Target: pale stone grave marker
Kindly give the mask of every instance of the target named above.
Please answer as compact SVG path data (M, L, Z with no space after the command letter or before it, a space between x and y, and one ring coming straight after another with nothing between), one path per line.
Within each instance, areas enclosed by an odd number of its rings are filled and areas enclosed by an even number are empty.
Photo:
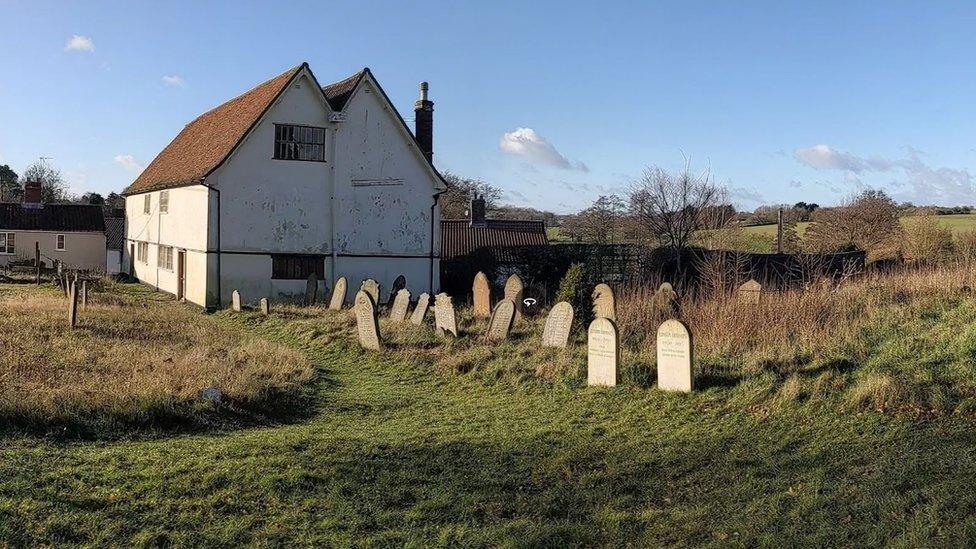
M515 308L515 304L510 300L503 298L495 307L490 318L489 324L484 336L485 340L491 342L497 342L504 341L507 337L514 320Z
M587 337L588 352L587 369L587 385L615 386L617 382L619 355L619 339L617 329L613 321L605 318L596 318L589 326Z
M604 283L601 283L596 285L592 293L593 309L593 314L595 318L607 318L616 322L616 314L615 297L613 291L610 286Z
M677 295L670 283L664 281L660 286L653 298L652 305L655 310L662 311L668 314L673 313L677 305Z
M396 294L390 312L390 319L394 322L401 322L405 321L411 296L409 290L402 288Z
M406 288L406 280L404 275L399 275L394 281L390 291L389 300L387 304L388 307L392 307L395 300L396 296L400 290Z
M686 326L676 319L670 319L661 324L657 332L656 348L657 352L657 367L658 387L663 390L689 392L693 390L693 354L692 337Z
M305 305L315 305L317 298L318 282L317 275L313 272L308 276L305 294Z
M340 277L336 282L331 298L329 306L329 310L341 310L344 304L347 290L347 281L345 277Z
M371 295L361 289L356 295L354 304L357 323L357 331L359 342L363 348L373 350L381 350L381 343L379 333L379 329L376 312L376 307Z
M442 335L446 332L451 332L456 338L458 335L456 316L451 296L445 293L440 293L435 296L435 305L434 309L435 319L435 326L437 333Z
M83 280L81 284L82 284L81 289L81 305L82 309L87 309L88 301L88 287L87 280Z
M473 287L473 313L475 317L486 318L490 316L491 312L491 289L490 284L485 274L479 271L474 278Z
M264 316L268 316L270 313L270 306L268 298L261 298L260 303L260 311Z
M376 280L370 278L363 281L360 290L368 293L373 299L374 306L379 303L380 293L380 286Z
M420 294L416 305L411 316L410 321L414 324L419 326L423 324L429 307L429 295L427 292Z
M510 299L515 305L515 321L522 319L522 312L524 293L524 286L522 280L517 274L513 274L507 279L504 290L504 299Z
M742 284L736 291L739 302L744 304L755 305L759 303L761 298L762 290L760 283L753 279L750 280Z
M232 311L237 312L241 312L241 297L239 292L235 289L232 293L232 300L231 307Z
M553 347L566 348L574 317L574 312L570 303L563 301L553 306L547 318L542 335L542 347Z

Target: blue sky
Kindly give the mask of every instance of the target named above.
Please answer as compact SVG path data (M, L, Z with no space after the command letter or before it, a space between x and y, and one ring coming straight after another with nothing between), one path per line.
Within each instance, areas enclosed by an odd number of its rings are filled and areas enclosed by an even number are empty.
M680 169L686 157L730 187L736 205L750 210L763 203L806 201L829 205L865 187L884 188L898 199L919 203L974 204L976 101L976 4L941 2L686 2L660 3L484 2L347 2L206 3L0 2L0 160L19 172L41 155L63 171L75 192L121 190L194 116L305 60L324 84L368 65L409 122L419 80L429 80L435 106L435 162L440 169L481 178L504 189L506 202L566 213L584 207L600 194L623 193L646 166Z

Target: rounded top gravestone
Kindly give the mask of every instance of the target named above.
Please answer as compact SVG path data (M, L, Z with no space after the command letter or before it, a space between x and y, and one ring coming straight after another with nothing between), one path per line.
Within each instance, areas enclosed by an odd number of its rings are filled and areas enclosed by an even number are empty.
M388 307L392 307L396 297L397 293L402 289L406 288L406 281L405 276L401 274L394 281L391 287L389 299L388 303Z
M406 288L402 288L395 295L390 311L390 319L395 322L403 322L406 318L407 311L410 301L410 292Z
M418 297L418 301L410 318L411 323L418 326L423 324L429 307L429 294L425 292Z
M597 318L589 325L587 336L588 351L587 356L587 385L613 386L617 384L619 356L619 337L615 323L611 320L604 318Z
M336 282L329 305L329 310L341 310L344 304L347 291L347 279L344 277L340 277Z
M591 295L593 304L593 314L595 318L607 318L616 321L616 316L615 297L612 288L604 282L596 285Z
M484 336L485 340L491 342L495 342L504 341L507 337L514 320L515 309L515 305L511 300L503 299L495 306L490 319L489 324Z
M693 349L691 333L685 325L676 319L670 319L662 323L658 329L656 342L658 387L662 390L688 392L693 391Z
M434 309L435 319L435 328L439 334L450 333L457 337L458 333L456 318L453 302L451 296L445 293L440 293L435 296L435 305Z
M574 317L574 312L570 303L563 301L553 306L546 320L542 336L542 347L553 347L566 348Z
M485 318L490 316L491 312L491 289L490 284L485 274L479 271L474 278L472 290L473 296L473 313L475 317Z
M376 280L370 278L366 279L362 282L360 290L368 293L373 300L374 306L379 304L380 294L380 286Z
M357 324L357 333L360 344L363 348L373 350L381 350L381 344L375 303L367 292L360 290L355 297L354 305Z
M517 320L521 318L523 305L522 301L524 296L524 285L520 277L516 274L512 274L507 280L504 289L504 298L512 301L516 307L515 319Z

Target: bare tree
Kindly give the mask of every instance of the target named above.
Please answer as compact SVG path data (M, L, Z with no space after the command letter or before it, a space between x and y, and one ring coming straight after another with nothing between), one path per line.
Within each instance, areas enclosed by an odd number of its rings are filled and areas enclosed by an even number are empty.
M482 180L467 178L446 171L443 176L448 185L448 190L440 197L439 202L441 206L442 218L447 219L457 219L464 218L470 201L474 194L482 195L486 202L486 210L490 210L495 207L502 194L501 189L493 186Z
M591 206L574 215L565 222L565 230L570 236L579 241L601 244L613 243L620 228L620 219L625 207L624 201L618 195L601 195Z
M833 252L857 249L868 252L869 260L887 258L898 254L903 231L899 221L897 205L887 194L879 190L868 190L849 200L845 205L834 208L818 210L805 235L805 240L814 251L823 252Z
M48 203L63 202L69 199L67 184L64 181L60 171L49 166L45 160L38 160L32 164L26 169L21 177L21 182L37 181L41 182L42 187L41 202Z

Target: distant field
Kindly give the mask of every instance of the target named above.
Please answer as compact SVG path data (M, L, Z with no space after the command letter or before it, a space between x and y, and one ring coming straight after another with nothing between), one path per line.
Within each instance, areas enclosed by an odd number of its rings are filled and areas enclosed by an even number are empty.
M941 226L949 228L955 233L976 229L976 214L959 214L957 215L949 215L937 216L936 218ZM745 231L774 237L776 233L776 224L769 224L746 227ZM809 223L805 222L797 223L797 231L799 236L803 236ZM904 225L912 217L904 217L900 219Z

